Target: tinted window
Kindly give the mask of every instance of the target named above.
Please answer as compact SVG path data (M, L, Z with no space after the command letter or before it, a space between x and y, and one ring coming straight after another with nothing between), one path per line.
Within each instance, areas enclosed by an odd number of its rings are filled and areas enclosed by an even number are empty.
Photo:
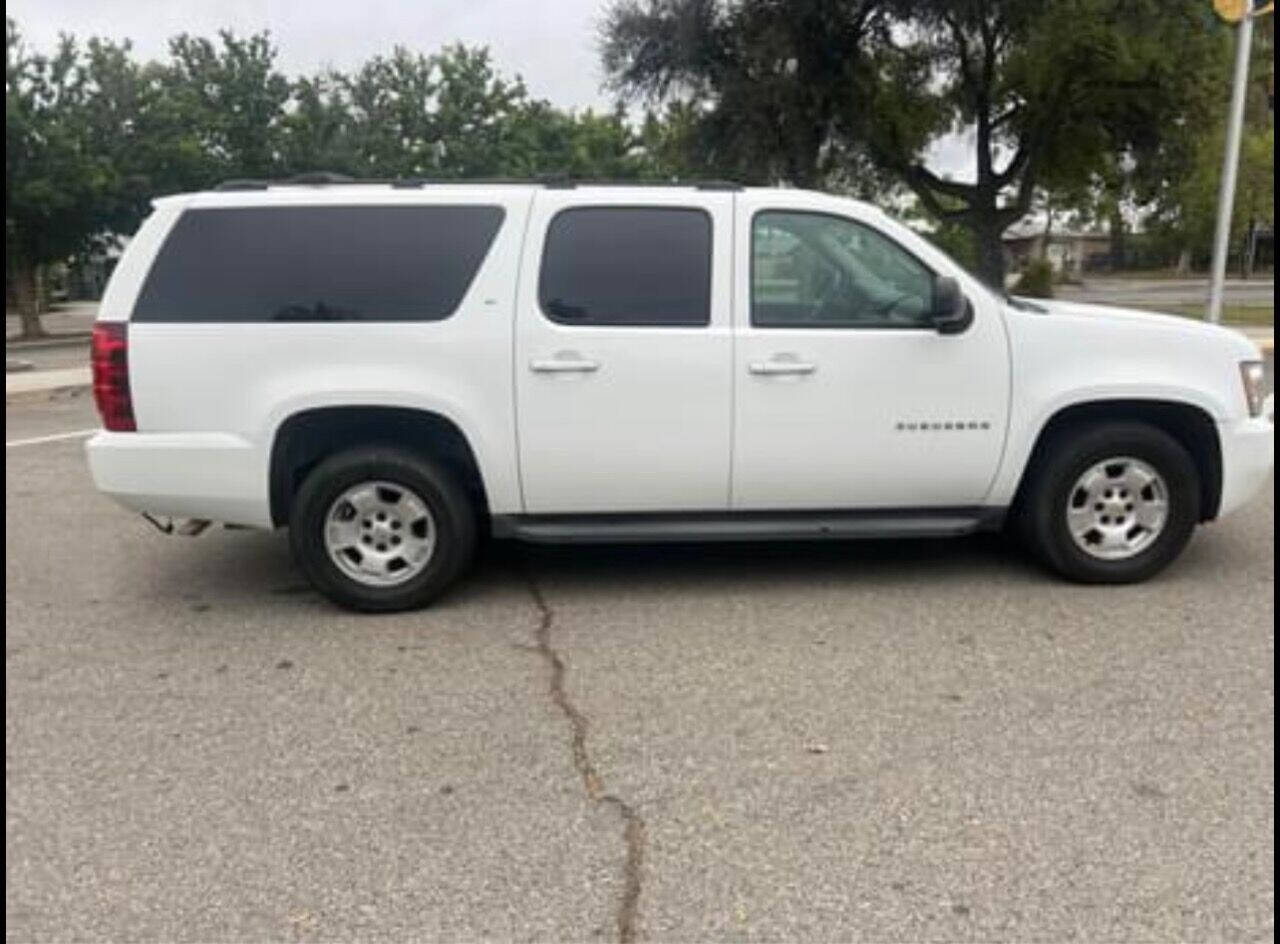
M438 320L448 316L458 307L502 222L503 209L485 206L315 206L186 210L178 221L154 261L134 311L134 321L233 322L361 320L379 321Z
M580 325L707 325L710 317L711 219L702 209L591 207L561 211L547 229L538 295L543 311L555 322Z
M916 257L880 232L848 219L816 213L768 211L756 214L752 229L752 325L770 327L836 327L893 328L931 327L934 274Z

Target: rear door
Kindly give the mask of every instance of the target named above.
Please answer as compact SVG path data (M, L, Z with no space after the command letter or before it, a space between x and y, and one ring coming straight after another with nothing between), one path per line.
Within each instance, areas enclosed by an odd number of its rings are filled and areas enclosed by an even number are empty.
M615 187L541 191L534 199L523 253L518 299L515 364L520 471L525 511L535 513L646 512L724 510L728 505L732 405L731 290L733 194L680 189L619 192Z

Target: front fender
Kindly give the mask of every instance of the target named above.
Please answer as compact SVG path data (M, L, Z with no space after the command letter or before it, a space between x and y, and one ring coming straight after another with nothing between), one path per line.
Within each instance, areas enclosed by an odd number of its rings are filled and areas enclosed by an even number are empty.
M1240 339L1225 331L1205 330L1205 326L1172 318L1139 315L1041 314L1011 310L1008 314L1012 348L1013 380L1009 427L1005 453L987 499L991 504L1011 503L1038 437L1055 416L1069 407L1117 401L1164 403L1194 407L1218 425L1238 418L1245 409L1239 371Z

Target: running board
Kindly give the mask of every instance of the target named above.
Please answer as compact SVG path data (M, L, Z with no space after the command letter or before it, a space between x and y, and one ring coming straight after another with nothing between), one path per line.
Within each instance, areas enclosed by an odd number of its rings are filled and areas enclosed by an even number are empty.
M769 540L836 540L877 538L952 537L1001 528L1005 515L1005 508L974 507L962 508L812 512L766 512L660 514L513 515L494 515L491 523L494 538L513 538L534 543L559 544L699 542Z

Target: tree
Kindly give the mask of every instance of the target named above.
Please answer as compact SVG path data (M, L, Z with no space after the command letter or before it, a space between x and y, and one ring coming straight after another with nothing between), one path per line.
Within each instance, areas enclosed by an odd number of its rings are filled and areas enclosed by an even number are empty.
M652 101L678 98L706 108L699 120L716 164L756 180L811 186L866 180L865 159L909 185L936 217L963 226L975 235L980 275L993 285L1004 285L1003 230L1029 211L1038 186L1072 187L1091 178L1106 156L1140 150L1158 140L1162 129L1182 118L1200 67L1221 49L1222 34L1198 0L953 0L617 0L606 16L602 54L609 80L623 95ZM926 166L924 155L939 135L967 131L974 142L975 178L971 183L949 179Z
M444 49L429 60L438 76L428 114L434 147L434 174L449 177L504 176L522 156L519 151L523 139L515 133L530 105L522 79L507 80L497 73L486 48L470 49L459 44Z
M314 76L300 78L293 83L292 106L281 121L281 160L283 172L290 176L307 172L328 171L357 175L363 171L364 161L354 134L350 99L346 91L347 78L339 73L331 71Z
M725 173L722 169L714 165L708 157L710 149L704 146L701 110L698 106L678 101L670 101L661 112L651 108L647 110L639 132L639 143L652 176L667 176L678 179L712 178Z
M980 274L990 285L1004 286L1003 230L1029 211L1038 185L1070 189L1100 173L1112 157L1157 147L1165 129L1185 119L1197 84L1222 47L1222 35L1196 0L1133 0L1124 4L1095 0L911 0L895 5L905 27L889 37L895 51L924 58L932 64L928 81L880 83L862 128L876 162L897 172L935 212L972 230L977 238ZM928 169L921 158L925 145L938 131L970 129L975 145L976 178L971 184L947 180ZM921 132L919 121L904 122L901 116L924 111L937 115L941 123ZM938 204L942 195L961 201L963 208L948 212Z
M1229 44L1225 43L1218 65L1200 88L1193 118L1165 129L1159 148L1139 158L1136 170L1140 182L1137 202L1147 207L1147 224L1168 253L1179 256L1188 265L1208 265L1216 219L1218 194L1224 149L1226 113L1231 81ZM1274 129L1270 98L1274 35L1274 18L1266 17L1257 21L1245 111L1245 122L1231 228L1231 246L1241 246L1252 226L1274 222Z
M487 49L453 45L427 56L398 47L388 56L375 56L350 75L331 72L295 83L291 113L284 119L284 161L291 173L307 170L336 170L364 177L469 177L529 174L545 171L550 162L568 163L573 154L571 139L576 130L574 118L528 96L522 80L503 77L495 70Z
M870 76L863 56L869 35L887 28L879 0L743 0L729 4L708 0L617 0L607 10L602 35L603 64L611 86L626 99L653 104L681 100L691 107L678 115L695 126L689 130L702 153L701 164L714 166L720 174L758 183L786 182L799 187L818 187L850 160L840 128L843 118L856 109Z
M6 267L17 301L23 337L42 337L40 275L42 267L91 248L107 234L127 229L136 214L141 184L128 176L117 159L123 143L111 133L123 129L114 108L134 92L115 82L126 77L117 70L127 57L128 46L92 43L87 57L72 38L63 35L53 56L36 55L23 44L15 22L6 21Z
M952 221L941 219L924 209L920 200L910 194L898 215L901 221L932 242L966 270L974 271L977 263L977 250L972 232ZM958 209L958 203L951 201L944 205L951 209Z
M556 109L545 101L530 98L522 81L499 75L486 49L454 45L427 56L398 47L389 57L375 56L350 76L332 72L295 82L292 108L284 120L283 151L289 174L309 170L334 170L365 176L396 177L524 177L558 174L586 177L632 178L661 175L655 159L629 123L622 108L601 115L589 110L576 114Z
M229 177L272 177L280 172L282 135L291 88L289 81L274 66L277 51L266 32L242 38L225 29L218 34L219 45L206 38L182 34L169 41L170 63L157 72L166 126L163 139L185 150L188 157L186 186L195 190Z
M1216 222L1219 183L1225 136L1225 125L1221 120L1201 133L1190 171L1172 184L1150 216L1150 225L1171 253L1185 253L1192 264L1207 265ZM1269 126L1264 128L1246 127L1243 138L1231 227L1230 246L1242 246L1252 224L1274 224L1274 128Z

